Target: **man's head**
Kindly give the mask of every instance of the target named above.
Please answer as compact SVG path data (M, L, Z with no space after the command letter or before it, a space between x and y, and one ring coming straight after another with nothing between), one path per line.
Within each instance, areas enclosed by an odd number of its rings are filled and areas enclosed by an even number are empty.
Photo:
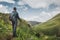
M14 7L13 10L16 11L16 7Z

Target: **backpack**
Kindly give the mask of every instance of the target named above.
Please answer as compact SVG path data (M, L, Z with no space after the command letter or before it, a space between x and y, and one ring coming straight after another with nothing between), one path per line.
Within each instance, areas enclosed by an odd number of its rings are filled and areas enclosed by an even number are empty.
M12 21L12 18L9 14L9 20Z
M16 20L13 18L15 17L16 19L18 15L17 14L19 13L16 13L12 12L9 16L9 20L12 21Z

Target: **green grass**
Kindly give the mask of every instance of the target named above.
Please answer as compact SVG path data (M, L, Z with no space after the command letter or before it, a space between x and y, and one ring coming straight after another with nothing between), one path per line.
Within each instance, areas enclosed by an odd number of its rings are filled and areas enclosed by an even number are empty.
M11 22L10 22L8 17L10 16L8 14L4 14L0 13L0 40L12 40L10 39L15 40L33 40L31 39L36 40L37 38L33 35L32 28L30 28L28 24L25 20L21 19L21 23L20 20L18 20L17 33L18 37L13 38L12 35L12 29Z
M0 40L60 40L60 38L56 37L56 36L60 31L60 14L51 19L44 23L41 23L31 28L29 26L27 22L28 21L26 21L22 19L20 20L22 20L21 23L18 19L17 33L18 37L13 38L12 35L12 29L11 22L9 20L9 14L4 14L0 13ZM36 34L39 33L40 37L37 37Z
M57 15L51 19L44 23L42 23L33 27L33 30L37 33L43 33L44 35L51 36L56 36L56 37L60 35L60 14Z

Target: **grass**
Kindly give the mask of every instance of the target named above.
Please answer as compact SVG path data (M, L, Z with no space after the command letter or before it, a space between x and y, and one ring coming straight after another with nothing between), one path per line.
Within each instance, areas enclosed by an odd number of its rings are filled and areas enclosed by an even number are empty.
M19 22L21 21L18 21L17 32L18 37L13 38L12 35L12 30L11 21L10 23L8 16L9 18L9 14L4 14L0 13L0 40L60 40L60 38L56 36L59 36L60 34L60 22L59 24L60 20L60 14L59 14L53 18L44 23L41 23L31 28L28 24L27 21L26 21L22 19L21 20L23 21ZM39 34L39 38L38 36Z
M55 17L47 21L47 22L44 23L41 23L41 24L34 26L33 29L36 33L43 33L44 35L47 35L47 36L56 36L56 39L57 39L57 36L59 36L60 37L60 14L58 14L57 16L54 17ZM50 39L50 37L48 39ZM52 38L51 40L53 40ZM54 40L55 40L55 37ZM53 38L53 37L52 37Z

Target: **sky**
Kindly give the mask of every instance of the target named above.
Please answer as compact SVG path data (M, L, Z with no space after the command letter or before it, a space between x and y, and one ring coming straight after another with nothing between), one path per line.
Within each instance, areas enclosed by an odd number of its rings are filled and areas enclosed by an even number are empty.
M11 13L13 11L13 7L16 7L17 9L18 14L19 12L19 17L20 17L25 20L30 21L36 21L41 22L45 22L52 18L58 14L60 13L60 0L0 0L0 12L5 13Z

